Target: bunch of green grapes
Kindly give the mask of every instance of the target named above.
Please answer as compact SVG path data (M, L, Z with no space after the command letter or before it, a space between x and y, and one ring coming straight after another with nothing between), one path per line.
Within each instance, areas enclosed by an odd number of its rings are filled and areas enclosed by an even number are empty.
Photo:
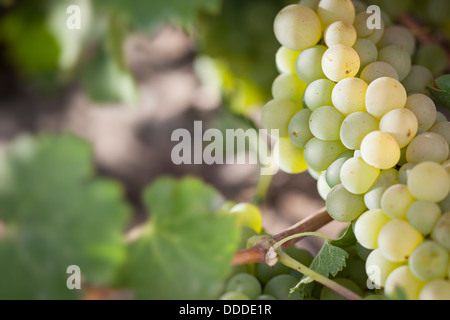
M272 85L272 99L262 108L262 124L267 130L277 129L279 150L276 160L281 170L291 174L307 171L316 179L319 194L326 202L327 210L332 218L340 222L353 222L355 234L360 245L374 252L368 261L380 261L380 280L373 285L385 289L387 296L399 297L397 288L402 289L408 299L449 298L450 284L448 279L449 221L450 210L449 181L446 162L449 158L450 124L428 95L427 87L433 82L433 73L426 67L418 63L415 57L418 48L416 39L409 29L392 23L386 14L381 14L378 25L372 29L373 14L367 13L367 5L359 1L341 0L301 0L299 4L289 5L280 11L274 21L275 36L281 45L276 54L275 62L279 72ZM373 279L372 271L369 265L367 274ZM438 255L437 261L429 258ZM434 275L423 276L429 272Z

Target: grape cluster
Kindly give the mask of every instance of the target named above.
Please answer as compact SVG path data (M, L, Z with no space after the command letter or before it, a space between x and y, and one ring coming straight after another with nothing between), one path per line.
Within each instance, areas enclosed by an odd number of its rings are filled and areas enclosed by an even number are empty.
M277 128L279 153L276 159L281 170L291 174L307 171L317 180L318 193L326 202L327 210L334 220L352 224L359 244L371 252L366 261L367 274L375 286L384 289L387 296L414 299L450 299L449 263L450 241L450 165L449 161L450 124L428 95L427 86L433 82L433 73L427 68L417 63L415 56L418 46L414 35L405 27L392 24L387 15L382 13L377 26L373 29L374 14L366 12L367 6L363 2L346 0L302 0L297 4L289 5L280 11L274 21L275 36L281 45L275 59L279 74L272 83L272 99L262 108L262 125L269 130Z

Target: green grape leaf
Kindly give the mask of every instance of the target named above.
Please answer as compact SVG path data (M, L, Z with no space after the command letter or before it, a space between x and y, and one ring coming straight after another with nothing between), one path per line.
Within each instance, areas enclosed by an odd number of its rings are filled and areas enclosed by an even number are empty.
M435 102L437 104L442 107L449 109L450 109L450 75L444 75L435 80L434 85L430 86L428 86L428 90L429 90L431 95Z
M25 136L18 138L7 153L0 158L0 299L79 299L86 292L85 285L108 285L113 282L118 271L126 256L124 236L124 231L129 218L130 208L124 200L122 187L116 182L103 178L95 178L92 163L92 150L88 143L70 134L55 135L45 134L35 139ZM67 283L69 275L67 271L70 265L79 266L82 283L81 290L69 290Z
M202 10L209 12L215 12L220 9L221 0L177 0L159 1L137 0L130 1L124 0L99 0L96 4L119 13L123 16L138 30L142 32L152 33L163 24L174 24L192 30L196 21L197 13Z
M318 273L326 277L334 276L346 266L346 260L348 257L348 253L341 248L332 244L330 241L326 241L323 245L321 249L315 257L312 262L309 268ZM314 288L314 283L312 279L308 277L304 276L296 286L294 290L299 290L299 293L303 296L311 296Z
M353 227L351 223L345 230L343 234L339 239L331 240L330 239L330 244L331 244L338 247L343 248L356 244L357 242L356 238L353 231Z
M128 260L122 274L121 285L132 290L136 299L171 299L175 300L184 299L188 300L217 299L223 288L224 282L231 271L231 261L237 246L240 234L233 217L225 214L216 213L223 199L213 188L196 178L185 178L179 181L172 178L165 177L159 179L146 189L144 195L144 201L151 213L151 218L142 228L142 236L136 241L131 243L128 248Z

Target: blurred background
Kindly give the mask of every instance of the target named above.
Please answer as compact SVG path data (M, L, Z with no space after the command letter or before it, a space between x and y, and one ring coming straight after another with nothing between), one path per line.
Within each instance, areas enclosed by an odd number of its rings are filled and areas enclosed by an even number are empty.
M279 47L272 30L274 17L283 6L297 1L281 0L172 0L167 1L145 0L0 0L0 148L4 154L14 141L25 133L35 137L43 133L61 134L67 131L88 141L93 153L93 165L98 175L119 181L123 186L126 198L132 209L132 218L128 225L133 226L146 220L150 214L142 202L142 190L158 177L169 175L174 177L195 176L214 186L225 198L236 202L250 201L254 198L259 179L259 165L173 165L170 152L176 143L171 141L171 133L178 128L185 128L192 132L194 121L202 120L205 128L233 129L259 126L260 107L271 98L271 85L278 73L275 64L275 54ZM299 175L289 175L279 172L273 179L261 206L264 227L268 233L278 233L325 206L318 193L315 180L306 172ZM393 21L405 14L413 15L420 25L426 25L425 34L438 31L440 41L447 42L450 32L450 9L447 1L396 0L394 6L393 1L371 1L386 9ZM80 28L71 29L66 23L76 21L76 11L66 11L72 5L78 6L81 20ZM332 223L322 230L333 238L344 225ZM303 244L315 254L322 242L313 239Z

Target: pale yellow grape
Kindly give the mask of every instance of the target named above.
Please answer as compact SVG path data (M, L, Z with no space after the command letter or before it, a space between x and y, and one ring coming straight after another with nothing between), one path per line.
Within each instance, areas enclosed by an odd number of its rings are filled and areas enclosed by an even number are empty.
M353 24L355 17L355 9L353 3L349 0L320 0L317 10L318 15L324 27L327 26L335 21L344 21L350 24Z
M285 99L290 100L298 104L302 104L303 96L307 86L308 85L298 78L296 74L279 74L275 79L272 85L272 95L274 99L278 100Z
M418 300L419 294L424 286L426 285L426 282L420 280L415 277L410 270L408 266L401 266L390 273L386 280L384 293L391 299L398 299L404 297L397 294L399 289L405 295L407 300Z
M317 189L320 197L325 201L328 195L331 190L330 186L327 184L325 176L325 172L322 172L319 176L317 182Z
M434 227L432 233L432 238L437 242L448 250L450 250L450 212L447 212L443 214Z
M289 137L281 137L276 143L273 150L278 150L278 154L274 155L275 157L275 161L278 165L281 170L289 174L297 174L306 171L308 167L304 159L303 149L299 148L292 143Z
M312 113L310 109L303 109L295 114L291 119L289 123L288 129L289 137L291 140L291 142L300 148L304 148L306 144L313 136L309 128L309 120Z
M365 68L367 65L373 62L377 61L378 55L378 50L375 44L371 41L367 39L357 39L353 47L358 54L360 58L361 69Z
M331 217L335 220L341 222L350 222L358 218L366 209L362 195L357 195L352 193L345 189L345 188L342 184L338 184L329 191L326 198L326 204L327 210Z
M381 199L385 191L391 186L399 183L398 176L398 171L395 169L390 169L386 170L382 170L379 176L375 182L369 190L364 196L364 201L368 209L378 209L382 208L381 205Z
M412 64L411 57L407 51L396 45L390 45L379 50L378 59L379 61L383 61L388 63L393 66L396 70L398 74L400 81L404 80L410 72Z
M433 161L439 163L441 163L447 160L449 155L449 147L447 141L440 135L436 133L430 132L425 132L415 137L408 146L406 153L406 158L408 162L413 162L417 163L427 161Z
M361 143L361 147L360 149L362 157L368 164L376 168L381 169L388 169L394 167L398 162L400 158L400 148L396 140L388 133L380 131L373 131L364 137Z
M320 1L321 0L300 0L299 3L300 4L308 7L315 11L317 10L318 5Z
M429 132L432 132L438 134L444 138L450 146L450 122L446 121L442 121L442 122L435 123L429 130Z
M324 106L328 106L332 105L332 92L336 84L332 81L328 79L318 79L309 84L305 91L304 96L304 101L306 105L309 109L313 111L320 107Z
M365 267L368 277L372 282L375 285L379 288L385 287L386 280L390 273L399 267L403 265L403 263L398 263L387 260L382 254L380 249L375 249L369 254L366 260Z
M322 36L322 28L321 23L316 13L311 8L301 5L293 4L285 7L279 12L275 18L274 25L274 30L275 36L281 45L293 51L301 51L318 43Z
M315 110L310 116L309 125L311 132L316 138L327 141L332 141L339 140L340 132L340 128L343 121L344 117L337 109L331 106L324 106Z
M430 300L434 301L445 300L450 300L450 281L448 280L439 279L430 282L425 285L420 292L419 296L419 300Z
M367 112L356 112L347 116L344 120L341 126L340 131L340 138L342 142L348 149L355 150L360 150L361 143L365 136L371 132L379 129L379 121Z
M332 95L332 100L333 104L342 114L347 115L360 111L365 111L365 96L368 86L365 81L355 77L351 77L342 80L337 83L333 90Z
M407 77L401 81L409 95L410 94L419 93L423 94L427 94L430 92L427 88L432 82L434 78L430 70L423 66L419 65L412 65L411 69Z
M381 207L386 214L392 219L401 219L406 217L407 211L411 204L416 200L409 191L408 186L401 184L395 184L386 189L384 193L381 198Z
M438 204L434 202L418 200L410 205L407 211L407 220L414 228L420 232L425 236L430 234L441 216L441 210Z
M440 202L446 197L450 190L450 179L446 169L439 164L434 162L423 162L416 165L409 173L407 183L409 190L414 197L420 200L435 202Z
M229 214L235 217L237 225L241 227L248 227L254 229L259 234L262 230L262 216L260 211L258 207L250 203L247 203L239 203L234 206L230 209Z
M327 47L322 45L317 45L306 49L300 53L297 59L295 68L297 74L301 80L309 84L316 80L325 78L325 75L322 69L322 62L323 56L327 49Z
M408 109L403 108L401 109L395 109L385 114L380 121L379 127L381 131L388 133L394 137L398 144L400 148L407 146L412 140L415 136L418 130L418 122L416 117L414 113Z
M378 119L380 119L388 112L394 109L401 108L405 106L407 99L407 94L402 84L398 81L392 78L387 77L383 77L377 79L370 83L366 92L365 102L367 111Z
M416 45L416 40L414 34L407 28L403 26L399 25L394 25L386 28L384 32L383 36L377 45L381 48L391 45L397 45L408 52L411 57L415 53Z
M343 165L341 169L340 175L341 181L344 187L349 191L355 194L363 194L367 192L371 187L374 183L378 177L380 170L366 163L363 159L354 157L355 158L348 159Z
M385 62L380 61L376 61L367 65L361 72L360 77L369 84L378 79L384 77L388 77L393 78L397 80L399 79L398 74L395 68L389 64Z
M338 82L343 79L356 76L360 68L360 59L358 53L351 47L343 45L337 45L328 49L324 54L322 60L322 67L323 71L327 78L333 81Z
M295 74L296 72L295 68L295 64L299 54L300 54L300 51L294 51L287 48L283 46L282 46L277 50L276 55L276 65L278 72L282 73L291 74Z
M325 176L328 184L331 188L341 183L340 176L340 171L345 161L352 157L353 157L353 153L351 151L347 151L342 154L327 168Z
M410 172L417 164L415 163L406 163L402 165L398 172L399 180L400 183L403 184L407 184L407 182L408 176Z
M357 32L358 38L362 38L367 39L371 41L375 44L377 44L383 36L385 28L383 19L380 22L380 28L374 28L372 29L368 27L368 19L370 23L373 18L373 14L364 11L359 13L356 15L354 25Z
M360 215L356 221L354 226L354 230L355 236L360 245L367 249L378 249L378 235L383 226L392 220L380 209L376 209L374 210L369 210Z
M409 257L414 250L423 240L423 236L406 221L401 219L394 219L385 224L380 231L378 235L378 246L385 258L393 262L402 262L407 261Z
M449 254L446 249L434 241L428 240L420 244L412 253L409 259L409 263L410 269L414 276L423 281L430 281L441 278L445 278L448 270Z
M324 38L325 44L329 47L340 44L352 47L354 45L357 39L357 34L355 29L352 24L344 21L335 21L329 25L326 29L324 33Z
M414 94L407 97L407 100L405 104L405 108L409 109L415 114L419 124L419 128L427 131L432 127L435 122L436 118L436 106L432 99L426 95L422 94Z
M273 99L265 104L262 110L262 124L265 129L269 130L269 135L272 134L270 130L278 130L279 137L284 137L288 136L288 129L289 123L291 119L298 111L302 110L302 106L293 102L289 100L277 100Z

